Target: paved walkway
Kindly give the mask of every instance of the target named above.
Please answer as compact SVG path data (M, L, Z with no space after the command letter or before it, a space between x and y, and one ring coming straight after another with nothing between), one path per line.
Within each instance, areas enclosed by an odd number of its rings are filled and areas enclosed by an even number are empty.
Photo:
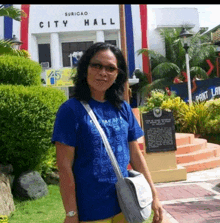
M220 183L220 166L218 168L190 173L187 174L187 180L183 181L166 183L159 183L155 185L159 194L160 199L164 209L165 214L165 218L163 223L220 223L220 187L215 186Z

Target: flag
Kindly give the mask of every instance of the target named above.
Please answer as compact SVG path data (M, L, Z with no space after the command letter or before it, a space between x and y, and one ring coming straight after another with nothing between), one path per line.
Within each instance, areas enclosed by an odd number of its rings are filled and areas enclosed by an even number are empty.
M3 27L4 25L4 31L3 29L4 36L5 41L7 39L12 39L12 32L13 26L13 22L12 18L5 16L4 17L4 22L2 23L4 23ZM3 7L6 8L12 6L12 4L4 4Z
M126 29L127 49L128 61L129 77L132 77L133 75L134 70L137 68L141 69L144 73L149 74L150 74L149 58L148 57L144 55L139 55L138 57L137 50L138 50L142 48L148 48L147 31L147 6L146 4L142 5L137 5L125 4L125 13Z
M29 34L28 36L29 24L29 18L30 4L22 4L21 6L21 10L22 10L26 13L26 17L22 17L20 29L20 40L21 40L23 44L21 45L21 49L28 50L28 38Z
M19 6L19 9L23 10L26 14L26 17L22 17L21 22L13 21L13 19L9 17L5 16L4 15L3 22L3 37L5 40L8 39L12 39L13 34L15 34L18 39L20 39L20 41L22 41L21 49L29 50L28 49L28 37L29 19L29 13L30 5L28 4L21 4L23 5ZM12 6L12 4L5 4L2 6L7 7Z

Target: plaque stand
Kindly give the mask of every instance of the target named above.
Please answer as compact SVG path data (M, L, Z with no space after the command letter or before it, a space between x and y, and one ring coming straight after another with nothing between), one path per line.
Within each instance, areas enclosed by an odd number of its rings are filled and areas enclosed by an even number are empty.
M176 164L176 158L175 151L160 152L154 153L147 153L144 149L144 156L150 172L154 183L170 182L177 181L182 181L187 179L187 173L185 168L180 166Z
M154 183L170 182L177 181L182 181L187 179L187 173L185 168L178 165L177 166L175 151L167 151L147 153L146 150L145 138L144 136L142 140L144 150L142 151L151 174L152 179ZM144 127L143 122L142 115L139 115L140 119L142 128Z

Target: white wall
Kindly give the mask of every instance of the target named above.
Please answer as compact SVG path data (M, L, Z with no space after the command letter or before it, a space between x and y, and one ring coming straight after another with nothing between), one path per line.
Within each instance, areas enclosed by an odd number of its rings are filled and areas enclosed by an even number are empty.
M30 10L30 31L32 34L37 33L66 32L79 31L101 30L119 29L120 24L119 19L119 5L31 5ZM38 15L40 11L40 16Z
M189 31L196 33L198 32L200 27L199 22L199 14L197 8L151 8L149 4L148 9L148 33L149 49L155 50L156 51L164 55L165 55L165 48L164 43L159 33L160 28L175 28L184 26L185 25L190 26L193 28Z
M20 41L20 26L21 22L14 20L13 21L13 33L11 34L16 35L16 36ZM13 7L20 9L21 11L21 4L17 5L19 4L12 5L15 6Z
M29 28L29 51L34 61L39 61L37 50L37 44L51 43L51 59L52 65L56 64L57 68L63 66L62 61L62 42L73 42L92 41L94 42L108 40L116 40L118 46L120 45L119 38L120 21L119 20L119 5L31 5L30 9ZM50 42L55 40L55 35L57 38L54 43ZM57 46L52 47L53 43ZM60 58L55 58L55 55ZM54 38L51 38L52 35Z
M133 28L134 40L134 44L135 62L135 68L138 68L142 70L142 55L139 55L138 57L137 50L138 50L142 48L142 42L141 27L141 23L140 16L136 16L140 14L140 9L139 5L131 5L132 9L131 11L132 13Z
M97 41L97 32L102 31L102 37L104 32L104 40L116 40L119 47L120 47L120 36L119 5L37 5L31 5L30 7L29 30L29 52L34 60L38 61L38 50L37 44L44 43L50 43L51 38L50 34L54 32L59 33L59 49L61 49L62 42ZM158 52L164 55L165 51L164 43L159 33L159 29L163 27L180 27L183 25L191 24L194 28L190 31L198 32L199 28L199 16L197 8L157 8L153 5L147 5L148 13L148 44L149 48ZM132 5L132 12L134 27L134 32L135 40L134 44L135 50L135 65L142 67L142 56L137 56L136 51L141 48L140 18L139 16L139 5ZM13 33L20 39L20 22L13 20ZM3 22L3 18L0 17L0 38L4 38ZM89 20L89 26L85 25L85 20ZM18 8L21 8L21 5L13 5ZM60 55L60 60L62 64L62 55ZM96 18L97 24L93 24ZM102 23L102 18L105 24L104 26ZM74 15L66 15L69 13ZM57 28L55 20L57 22Z
M199 17L198 10L195 8L156 8L158 9L154 9L156 16L156 22L157 28L164 27L180 27L183 25L187 25L193 27L192 31L195 30L195 31L199 30Z

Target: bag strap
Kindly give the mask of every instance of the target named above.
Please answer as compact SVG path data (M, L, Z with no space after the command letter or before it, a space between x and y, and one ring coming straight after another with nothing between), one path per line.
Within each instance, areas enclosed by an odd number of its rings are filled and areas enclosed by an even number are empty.
M88 113L98 130L100 134L106 149L108 155L111 161L111 163L113 167L115 173L117 177L118 181L124 178L121 171L117 161L109 143L105 133L101 126L100 125L93 111L89 105L90 104L80 101L81 103L84 107Z

